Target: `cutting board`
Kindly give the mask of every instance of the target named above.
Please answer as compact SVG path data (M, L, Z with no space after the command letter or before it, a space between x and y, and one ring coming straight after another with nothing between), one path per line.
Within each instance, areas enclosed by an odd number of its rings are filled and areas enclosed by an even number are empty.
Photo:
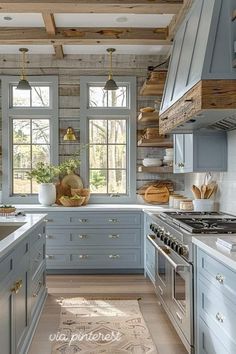
M169 199L169 194L170 194L168 189L166 186L160 187L151 186L146 189L143 199L148 203L159 204L161 204L168 203Z

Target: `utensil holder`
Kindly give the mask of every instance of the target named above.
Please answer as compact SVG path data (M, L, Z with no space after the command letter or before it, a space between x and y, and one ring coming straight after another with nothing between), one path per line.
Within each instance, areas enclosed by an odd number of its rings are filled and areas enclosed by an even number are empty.
M206 210L206 212L210 211L214 211L215 207L215 204L214 200L206 199L197 199L193 200L194 211L205 212Z

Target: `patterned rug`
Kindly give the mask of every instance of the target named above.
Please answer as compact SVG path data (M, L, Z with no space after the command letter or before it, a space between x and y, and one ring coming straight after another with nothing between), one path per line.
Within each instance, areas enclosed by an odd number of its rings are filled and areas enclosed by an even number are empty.
M52 347L52 354L74 354L78 353L89 354L125 354L129 353L138 354L157 354L156 348L152 340L148 329L139 308L138 300L89 300L85 298L71 298L61 300L61 305L60 326L58 332L50 336L50 340L53 342Z

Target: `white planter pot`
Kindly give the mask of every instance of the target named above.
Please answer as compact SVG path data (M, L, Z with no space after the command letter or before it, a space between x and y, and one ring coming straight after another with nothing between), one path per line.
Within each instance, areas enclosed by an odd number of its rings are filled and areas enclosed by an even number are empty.
M52 183L43 183L39 185L38 199L40 204L41 204L44 206L49 206L55 203L56 199L56 188L54 184Z

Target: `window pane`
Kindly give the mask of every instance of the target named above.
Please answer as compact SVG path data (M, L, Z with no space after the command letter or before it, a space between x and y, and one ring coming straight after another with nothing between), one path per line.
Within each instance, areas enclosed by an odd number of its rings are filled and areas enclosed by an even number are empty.
M14 119L13 122L13 143L30 143L30 120L28 119Z
M89 86L89 107L107 107L107 91L104 90L102 86Z
M35 168L38 162L50 163L50 145L33 145L32 148L32 167Z
M113 90L108 91L108 106L111 107L127 107L127 88L125 85L124 87L120 87L116 90L112 91Z
M114 143L125 144L126 142L126 120L119 120L115 119L117 120L109 120L108 123L108 143Z
M89 123L89 129L90 139L90 143L99 144L105 144L107 141L107 120L90 120Z
M37 194L39 190L39 184L34 180L32 180L32 192L30 193Z
M109 170L108 173L108 178L109 182L108 187L108 193L115 193L126 194L126 171L122 170Z
M30 107L30 90L17 90L15 85L14 87L13 85L12 90L12 95L13 101L12 103L13 107Z
M13 168L25 168L23 169L31 168L31 162L30 149L30 145L14 145L13 148Z
M102 170L90 170L90 188L92 193L107 193L107 172Z
M50 87L46 86L32 86L32 107L49 107L50 103Z
M112 145L108 146L108 168L126 168L126 146L124 145Z
M90 159L89 164L90 168L107 168L107 146L105 145L90 145Z
M32 120L32 143L35 144L49 144L50 138L50 123L48 119L36 119Z
M27 194L31 193L31 184L30 180L27 179L26 171L22 171L13 170L13 193L16 194Z

